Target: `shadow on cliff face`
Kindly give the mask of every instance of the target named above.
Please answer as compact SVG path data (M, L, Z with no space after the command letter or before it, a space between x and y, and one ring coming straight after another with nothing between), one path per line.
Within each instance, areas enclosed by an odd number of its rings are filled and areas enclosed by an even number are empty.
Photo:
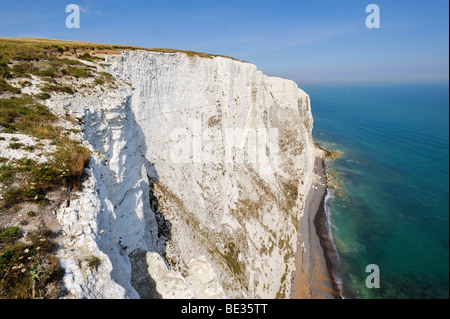
M172 225L159 210L158 200L154 193L154 187L158 180L149 177L150 195L150 209L154 212L156 220L158 224L158 238L162 238L166 241L172 239Z
M125 288L127 297L145 299L162 298L156 289L156 284L149 274L146 259L146 252L156 252L164 257L166 241L171 239L172 226L159 211L158 201L153 192L153 185L158 182L159 176L153 164L146 159L147 147L142 129L137 122L131 108L131 96L128 96L126 102L118 107L87 114L85 118L85 137L95 149L105 155L106 160L97 164L95 171L99 182L98 193L103 213L99 214L97 221L100 229L105 230L104 234L98 237L97 242L99 247L109 258L113 267L111 274L112 279L118 284ZM114 168L110 165L114 160Z
M148 269L146 258L147 252L142 249L137 249L130 253L129 256L132 269L131 274L131 283L134 288L139 294L141 299L162 299L162 297L159 293L156 288L156 283L150 275Z
M141 299L163 299L161 294L157 290L156 283L149 273L148 269L147 258L146 260L147 251L139 248L128 254L132 268L131 273L131 283L133 287L138 293ZM172 225L159 210L159 205L158 200L154 193L154 186L159 180L149 176L150 198L150 209L154 213L158 226L158 238L165 241L172 239L171 229L172 231ZM163 249L160 253L163 257L165 254L165 244Z

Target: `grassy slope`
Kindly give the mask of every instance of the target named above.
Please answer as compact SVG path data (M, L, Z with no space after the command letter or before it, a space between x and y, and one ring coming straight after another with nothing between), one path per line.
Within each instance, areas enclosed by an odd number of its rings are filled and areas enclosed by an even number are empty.
M54 150L46 154L47 162L39 163L25 156L16 160L0 156L0 299L20 298L59 298L62 272L54 253L56 234L47 227L56 225L47 223L52 211L69 198L74 189L80 188L85 168L89 164L90 152L76 140L70 138L71 130L57 125L62 121L76 123L75 119L58 117L42 104L43 100L50 98L52 94L72 94L77 90L82 90L84 86L113 86L114 79L108 74L97 72L96 68L85 64L80 59L95 62L102 60L88 54L93 47L87 44L66 43L37 39L10 39L0 38L0 139L11 138L8 148L31 153L46 141L54 146ZM22 89L32 86L37 77L41 83L41 93L33 94L23 94ZM26 147L20 142L21 134L30 136L41 142L35 145Z

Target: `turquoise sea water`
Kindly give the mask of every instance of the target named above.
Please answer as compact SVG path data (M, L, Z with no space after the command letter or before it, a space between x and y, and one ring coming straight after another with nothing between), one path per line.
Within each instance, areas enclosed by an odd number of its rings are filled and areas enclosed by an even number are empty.
M341 262L344 296L360 298L449 298L449 84L407 84L377 85L373 84L298 85L310 95L315 123L313 132L315 140L324 143L331 149L346 152L329 164L330 169L336 171L343 181L343 185L339 190L345 195L340 197L335 193L328 201L333 236ZM380 288L368 289L364 283L368 275L365 271L368 264L377 264L380 270Z

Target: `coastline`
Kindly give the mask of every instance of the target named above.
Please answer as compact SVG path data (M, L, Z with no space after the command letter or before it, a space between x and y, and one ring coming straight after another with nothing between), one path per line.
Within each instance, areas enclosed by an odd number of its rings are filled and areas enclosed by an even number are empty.
M295 257L296 261L296 270L293 276L293 283L291 293L291 299L342 299L341 290L340 286L337 280L339 262L329 229L329 223L325 206L328 186L327 182L325 160L323 154L317 154L315 159L314 178L309 192L305 202L304 213L299 222L298 248Z

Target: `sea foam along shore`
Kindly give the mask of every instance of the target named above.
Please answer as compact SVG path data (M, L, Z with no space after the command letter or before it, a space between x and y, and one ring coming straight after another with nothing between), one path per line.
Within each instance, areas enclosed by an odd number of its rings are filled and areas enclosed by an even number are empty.
M329 196L325 162L325 156L324 151L320 148L316 148L317 151L315 160L314 179L310 191L306 200L303 214L299 222L299 230L298 247L296 255L296 271L293 277L293 282L291 296L294 299L338 299L342 298L342 286L339 265L339 258L335 247L333 243L327 206L327 200Z
M318 236L325 260L331 283L334 298L343 299L341 269L339 257L333 238L331 230L330 213L328 201L331 197L330 189L327 182L325 189L326 196L322 198L314 220L314 225ZM324 178L326 179L326 162L322 157L319 164L321 167Z

